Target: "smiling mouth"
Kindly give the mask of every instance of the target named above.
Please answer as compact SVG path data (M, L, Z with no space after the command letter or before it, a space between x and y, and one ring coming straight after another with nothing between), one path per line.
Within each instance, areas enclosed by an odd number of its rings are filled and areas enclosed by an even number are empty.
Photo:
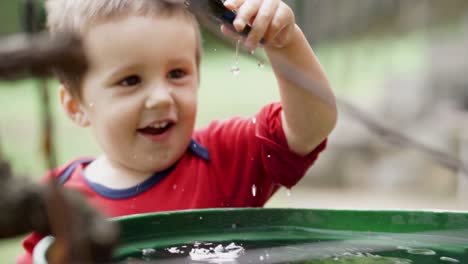
M139 129L137 129L137 131L143 134L150 135L160 135L164 133L174 126L174 123L172 122L160 122L162 123L158 123Z

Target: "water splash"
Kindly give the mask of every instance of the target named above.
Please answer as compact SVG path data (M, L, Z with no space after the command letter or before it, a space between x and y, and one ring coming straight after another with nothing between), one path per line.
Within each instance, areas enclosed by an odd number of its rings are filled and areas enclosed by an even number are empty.
M142 255L145 256L152 256L156 254L156 250L152 248L146 248L148 249L143 249L142 251Z
M169 253L176 254L184 253L182 250L177 247L171 247L166 249Z
M202 246L207 246L205 245L196 245L190 252L190 256L191 260L196 261L202 261L210 263L220 263L227 262L232 263L244 253L245 249L241 246L234 243L231 243L225 247L221 244L220 244L213 248L214 247L205 248L207 247L199 247Z
M239 75L240 74L239 61L239 53L240 45L241 41L239 39L236 44L235 64L231 67L231 72L235 77Z
M440 260L443 261L453 263L459 263L461 262L457 259L452 258L448 257L440 257Z

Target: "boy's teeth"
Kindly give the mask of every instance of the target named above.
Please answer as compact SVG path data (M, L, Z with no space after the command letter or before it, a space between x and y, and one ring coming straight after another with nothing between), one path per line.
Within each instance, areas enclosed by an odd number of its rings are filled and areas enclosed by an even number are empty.
M151 126L151 127L159 129L159 128L163 128L167 126L168 124L168 122L162 122L160 123L156 123L152 125Z

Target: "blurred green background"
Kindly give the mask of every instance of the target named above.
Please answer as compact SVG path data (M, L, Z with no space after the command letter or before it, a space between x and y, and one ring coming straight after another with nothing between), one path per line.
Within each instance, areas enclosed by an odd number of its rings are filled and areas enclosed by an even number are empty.
M418 106L425 100L417 112L430 113L423 106L438 105L436 98L451 98L451 103L457 109L460 97L458 93L440 93L441 88L425 86L434 75L432 66L447 63L451 67L462 68L467 66L449 64L455 62L454 57L466 55L458 52L439 60L438 54L448 54L437 49L441 44L461 42L457 37L466 35L466 1L448 1L426 0L408 1L386 0L357 0L301 1L286 1L295 8L298 21L306 33L327 73L337 96L363 108L372 116L410 134L418 139L425 139L427 132L440 123L440 119L428 123L423 114L414 115L414 119L401 121L411 115L407 114L396 115L389 110L408 108L407 113L413 113L415 109L407 106ZM329 208L336 206L358 206L361 197L343 195L348 190L359 189L362 193L366 189L380 191L387 188L402 194L405 190L397 179L391 182L374 179L388 179L386 167L378 171L374 165L384 163L391 157L393 162L397 150L392 146L382 145L381 141L361 132L353 132L345 122L351 122L354 126L358 121L349 121L347 114L340 111L339 124L330 141L329 150L292 195L278 194L268 206L283 206L314 207L308 199L313 191L325 190L332 195L339 193L343 198L335 204L323 197L320 205ZM199 93L200 99L197 127L205 126L210 120L238 115L247 116L257 112L262 105L278 99L276 85L270 66L260 67L258 59L248 55L242 55L239 64L241 71L240 76L233 76L230 71L235 62L235 51L231 48L206 36L205 51L201 71L202 81ZM16 174L37 180L47 170L40 145L41 137L41 122L38 80L28 79L14 82L0 82L0 150L4 158L11 162ZM89 130L77 127L69 121L61 111L57 96L57 81L48 80L55 125L55 135L54 139L59 165L81 155L96 155L99 151ZM419 197L433 197L435 191L443 199L453 199L458 185L456 173L441 169L439 174L430 179ZM0 4L0 36L6 36L20 31L20 1L2 0ZM0 241L0 259L6 263L11 262L21 249L18 239ZM459 155L460 146L444 149L453 138L445 135L436 138L430 137L425 142L442 148L455 156ZM416 183L421 183L419 175L427 176L425 169L435 172L434 166L412 169L408 173L414 176ZM453 86L451 82L462 74L449 75L454 71L450 70L442 77L444 91ZM452 200L440 204L440 208L468 209L465 204L459 206ZM406 130L422 122L427 126L416 130ZM395 206L413 203L412 196ZM404 181L404 185L414 190L415 183ZM414 95L412 91L419 91L420 85L427 91ZM410 160L412 165L418 162L404 155L404 161ZM394 80L414 80L409 82L394 83ZM467 82L460 81L461 87L467 88ZM414 206L429 206L426 202ZM337 166L345 172L336 171ZM455 50L451 45L446 50ZM264 56L260 51L255 55ZM345 200L356 202L347 204ZM398 172L404 176L406 171ZM375 160L376 155L382 159Z

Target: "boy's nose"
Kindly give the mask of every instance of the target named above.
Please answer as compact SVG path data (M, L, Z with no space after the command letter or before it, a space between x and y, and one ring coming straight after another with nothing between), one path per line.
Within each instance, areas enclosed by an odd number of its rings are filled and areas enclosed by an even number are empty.
M158 88L154 88L150 89L149 94L145 103L145 107L150 109L151 108L156 108L167 107L173 104L174 103L170 88L164 87L156 87Z

